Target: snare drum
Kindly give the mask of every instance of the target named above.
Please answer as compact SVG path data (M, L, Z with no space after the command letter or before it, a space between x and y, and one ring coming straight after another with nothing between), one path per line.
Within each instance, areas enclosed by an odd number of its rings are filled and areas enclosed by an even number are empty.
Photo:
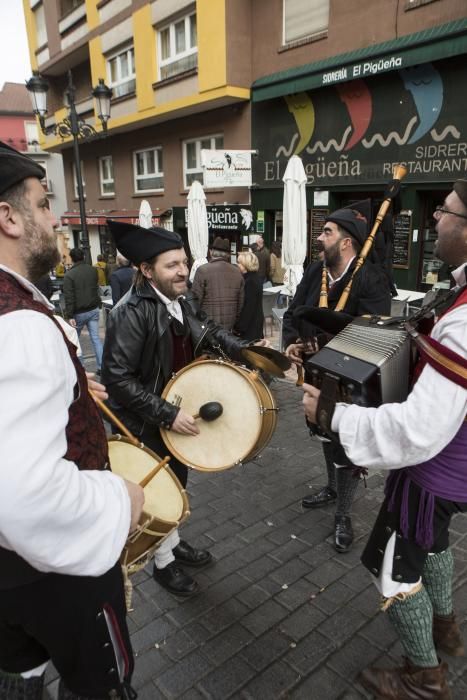
M177 373L169 382L163 392L162 398L181 407L186 413L197 415L201 406L210 402L219 402L222 406L222 414L210 423L198 417L197 423L201 433L196 436L184 435L161 428L161 435L170 453L187 466L202 471L220 471L254 459L270 440L275 429L277 417L277 407L273 396L257 371L252 371L227 361L207 359L193 362Z
M149 559L165 537L182 523L190 514L187 496L179 481L167 465L164 465L144 488L145 502L138 526L129 536L121 556L121 562L130 574L144 567ZM109 439L109 454L112 471L127 480L138 483L162 460L147 447L133 445L126 437L114 436Z

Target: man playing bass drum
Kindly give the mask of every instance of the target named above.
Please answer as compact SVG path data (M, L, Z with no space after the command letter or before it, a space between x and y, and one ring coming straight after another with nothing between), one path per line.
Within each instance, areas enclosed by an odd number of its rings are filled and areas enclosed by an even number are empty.
M327 217L323 230L317 240L325 260L315 261L307 267L292 302L283 317L283 334L287 357L299 365L303 363L303 354L307 351L302 338L298 337L294 316L297 311L306 312L303 307L318 307L321 293L327 293L327 307L334 309L352 275L360 251L368 235L368 226L364 217L356 210L346 208L335 211ZM351 464L338 444L331 442L322 442L329 483L317 492L304 497L301 504L306 508L315 508L336 502L334 546L339 553L348 552L354 539L350 515L351 507L359 480L355 475ZM356 317L365 314L390 315L391 297L387 275L379 265L367 260L355 276L350 295L344 309L346 313ZM312 328L306 335L322 336L322 329ZM325 281L326 290L322 290L323 271L326 266ZM335 465L346 466L350 468L336 470Z
M406 402L386 404L376 408L365 408L354 405L338 404L328 412L327 424L319 427L333 438L337 437L351 460L365 467L391 470L386 483L385 498L362 557L363 564L373 574L375 583L383 598L382 606L398 634L406 656L403 667L390 669L367 668L361 675L361 683L378 697L401 700L420 698L427 700L450 700L451 694L447 681L447 664L438 659L439 650L454 656L464 656L464 645L453 611L452 588L454 564L452 551L449 546L449 529L452 516L467 510L467 181L461 179L434 214L438 238L435 249L437 257L454 268L453 277L457 286L450 293L429 338L417 336L416 342L423 345L422 359L416 373L418 378ZM307 418L315 424L319 409L320 390L304 384L304 405Z
M108 224L118 249L138 268L134 285L109 315L104 348L102 378L109 393L112 410L129 429L148 447L162 457L168 452L158 428L164 428L186 435L197 435L199 431L195 419L184 410L161 398L163 390L173 373L179 371L202 353L208 351L219 355L219 348L230 358L241 361L241 350L250 344L240 340L211 321L198 308L192 295L187 293L188 267L182 239L177 233L158 227L148 229L109 220ZM199 584L179 566L201 567L210 563L212 558L208 551L196 549L181 539L176 529L164 541L156 551L153 575L157 582L172 593L188 597L197 592ZM172 455L169 465L185 488L187 481L188 468Z

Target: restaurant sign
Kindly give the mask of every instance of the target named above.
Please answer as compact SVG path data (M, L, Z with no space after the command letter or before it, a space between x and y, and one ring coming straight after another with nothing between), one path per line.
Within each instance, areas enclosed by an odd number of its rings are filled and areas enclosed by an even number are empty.
M253 141L259 152L259 157L254 162L254 183L261 187L283 187L282 178L290 156L297 154L302 158L309 185L325 188L342 185L381 185L391 177L393 163L403 163L407 168L406 182L445 182L464 177L467 170L467 91L463 89L467 82L467 64L452 58L437 62L399 69L378 75L374 74L391 68L379 62L358 64L358 73L350 80L338 71L357 70L357 66L325 74L327 86L319 89L252 103ZM387 58L392 65L398 57Z

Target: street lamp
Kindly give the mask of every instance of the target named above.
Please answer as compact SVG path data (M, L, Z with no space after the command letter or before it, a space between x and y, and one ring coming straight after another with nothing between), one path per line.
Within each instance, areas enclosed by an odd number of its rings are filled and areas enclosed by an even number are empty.
M26 87L31 94L34 114L38 117L41 130L44 135L55 134L63 139L72 136L73 142L74 161L76 176L81 224L81 238L86 261L91 263L89 237L86 219L85 203L81 171L81 164L79 152L79 139L83 140L100 136L94 127L78 117L75 101L75 88L73 84L71 71L69 69L67 86L65 92L69 114L63 121L48 126L44 123L47 112L47 92L49 88L48 82L36 70L26 84ZM112 95L112 90L104 84L103 79L99 79L98 85L92 90L92 94L96 101L97 107L97 115L102 124L104 135L107 130L107 123L110 116L110 102Z

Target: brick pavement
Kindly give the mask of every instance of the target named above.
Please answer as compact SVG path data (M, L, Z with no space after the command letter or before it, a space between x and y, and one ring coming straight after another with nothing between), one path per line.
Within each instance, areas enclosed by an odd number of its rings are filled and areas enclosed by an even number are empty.
M340 556L331 546L333 507L311 512L302 511L299 500L309 489L323 484L324 465L320 445L307 437L299 404L299 393L291 381L279 380L271 384L280 409L277 431L261 456L249 464L216 474L191 473L188 485L192 514L183 529L183 536L197 546L210 548L216 564L195 574L202 591L190 600L178 600L153 582L150 567L135 575L134 608L128 619L137 660L133 683L141 700L226 700L230 698L248 700L289 698L293 700L352 700L369 697L355 681L356 674L370 662L380 662L382 666L396 663L402 652L389 624L377 610L378 596L358 558L382 497L383 477L376 472L367 479L368 488L360 487L354 506L355 545L351 552ZM464 636L467 640L467 518L457 517L453 523L453 544L456 560L455 601ZM454 700L467 698L467 659L448 659ZM53 698L57 684L51 671L45 698Z

